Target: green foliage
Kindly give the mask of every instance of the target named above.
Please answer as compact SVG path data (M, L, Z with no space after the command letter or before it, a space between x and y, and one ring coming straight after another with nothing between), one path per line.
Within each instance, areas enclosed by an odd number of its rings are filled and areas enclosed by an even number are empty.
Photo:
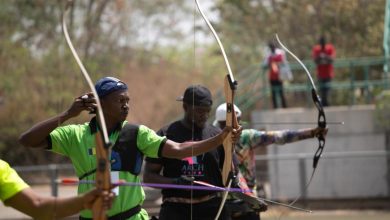
M325 1L321 0L267 1L245 1L226 0L220 1L215 10L220 11L221 18L217 27L228 46L227 51L235 62L236 68L240 69L251 63L262 61L262 52L268 41L274 40L276 32L283 42L301 59L311 59L311 47L316 43L320 35L325 35L329 41L335 45L338 57L348 57L377 56L382 54L383 26L385 7L385 0L329 0Z
M6 31L0 32L0 60L1 70L0 93L1 97L0 112L0 120L2 124L0 131L0 154L2 158L7 152L7 160L11 162L30 164L39 161L60 161L64 159L48 160L46 154L41 151L34 153L21 147L17 142L19 134L39 121L65 110L78 94L89 91L77 65L63 41L61 33L54 34L59 24L57 19L51 19L60 15L61 9L57 3L51 3L43 5L38 2L24 1L7 2L1 1L2 6L0 12L1 22L1 28ZM100 74L92 74L95 80L104 74L118 72L122 67L121 62L111 54L114 50L110 51L109 47L104 53L100 53L95 56L91 56L91 61L85 59L84 63L89 71ZM21 19L11 19L13 18L19 17Z

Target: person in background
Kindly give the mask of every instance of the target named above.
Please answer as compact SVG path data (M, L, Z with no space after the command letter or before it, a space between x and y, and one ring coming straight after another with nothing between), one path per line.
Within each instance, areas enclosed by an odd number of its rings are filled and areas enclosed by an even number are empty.
M317 127L318 128L308 128L296 130L265 131L261 131L254 129L243 129L240 138L235 145L235 154L237 155L239 172L242 174L249 188L255 193L257 192L257 184L256 171L255 148L262 148L273 144L282 145L316 137L321 134L326 135L328 130L326 127L325 129ZM226 126L226 102L217 107L215 114L215 120L213 124L222 129ZM243 213L233 214L232 219L237 220L256 220L260 219L260 213L255 210L253 210ZM240 121L242 112L235 104L234 107L238 121Z
M158 135L151 129L143 125L130 124L126 121L129 111L129 103L130 99L127 85L119 79L112 77L103 77L96 82L95 88L99 97L94 97L91 92L75 98L70 108L56 116L39 123L26 131L20 136L19 142L26 147L37 148L41 147L70 158L75 169L77 175L80 180L95 181L96 159L95 137L100 126L96 117L83 124L73 124L58 126L66 121L77 116L83 111L90 111L96 108L96 98L100 99L109 136L110 142L114 144L111 150L111 177L113 182L121 180L133 183L141 183L140 174L144 155L153 158L161 157L174 158L184 158L189 156L202 154L218 147L231 131L233 142L241 135L234 129L228 128L221 131L211 138L202 141L189 143L178 143ZM145 194L141 185L127 187L123 186L119 187L116 199L107 214L111 218L138 220L149 219L148 214L141 206L145 198ZM79 194L88 191L92 186L88 184L79 184L78 189ZM80 219L91 219L92 211L81 211Z
M335 58L336 52L334 47L331 43L327 43L325 37L321 36L318 44L313 47L312 52L312 56L316 64L317 76L319 83L321 97L323 106L329 106L329 95L331 84L331 82L334 77L334 71L333 62Z
M144 177L144 182L170 184L191 184L191 180L202 181L218 186L223 187L221 170L223 165L224 155L224 150L222 145L218 148L197 156L188 157L181 160L162 157L157 159L151 158L146 158ZM169 124L160 129L157 133L180 143L188 143L213 137L219 133L221 129L208 124L207 121L210 115L213 101L209 89L201 85L194 85L188 87L185 91L183 96L177 100L182 102L182 107L185 115L180 119ZM221 201L221 194L215 191L162 189L162 203L159 215L160 220L184 219L203 220L211 220L215 218ZM224 208L219 219L228 219L228 211Z
M278 99L282 100L281 101L282 108L287 108L287 105L283 89L283 81L281 78L281 67L287 65L286 55L284 50L277 48L274 42L268 42L269 49L267 53L263 62L263 67L268 69L268 77L271 87L272 101L274 110L275 109L279 108Z
M0 159L0 200L7 206L13 207L15 209L26 214L35 219L43 220L48 219L52 220L66 217L78 213L84 209L91 209L95 200L101 196L103 197L103 209L109 209L112 203L114 197L114 193L105 191L101 191L96 188L81 195L67 198L59 198L48 196L41 196L32 189L25 182L17 173L14 169L10 167L8 163Z

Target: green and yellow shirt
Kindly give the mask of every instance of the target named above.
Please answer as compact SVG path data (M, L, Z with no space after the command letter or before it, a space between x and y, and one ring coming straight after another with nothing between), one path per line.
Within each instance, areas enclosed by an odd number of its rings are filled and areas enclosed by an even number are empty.
M69 125L57 128L50 133L50 146L52 151L63 155L69 157L72 162L73 166L78 177L80 177L92 170L96 169L95 145L96 121L94 118L91 122L83 124L73 125ZM142 205L145 198L145 194L141 186L119 186L119 195L117 195L111 208L107 213L108 216L116 215L138 205ZM136 140L138 150L144 155L150 157L157 158L167 138L158 136L154 131L141 124L138 129ZM127 171L113 171L118 174L120 180L133 183L140 183L141 179L138 175L134 175ZM120 133L120 129L128 122L125 121L113 132L109 136L111 143L115 143ZM140 210L142 211L128 219L135 220L147 220L149 218L145 210ZM78 194L83 193L93 188L94 184L80 184L78 188ZM88 218L92 218L92 212L88 210L81 211L81 216ZM84 180L89 180L94 181L95 177L95 173L85 177Z
M0 159L0 200L4 202L6 200L12 197L23 190L29 187L17 173L14 169L10 167L8 163Z

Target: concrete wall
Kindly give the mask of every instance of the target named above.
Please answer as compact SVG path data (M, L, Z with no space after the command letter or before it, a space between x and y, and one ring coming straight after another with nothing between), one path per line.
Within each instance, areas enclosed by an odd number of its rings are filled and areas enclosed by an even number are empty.
M302 193L310 199L329 198L374 198L390 196L389 181L389 167L386 156L385 133L376 127L374 121L375 106L334 107L325 108L327 122L344 122L344 125L328 125L329 129L322 158L320 160L312 181L307 191L303 190L309 179L313 169L312 164L314 154L318 147L318 139L310 139L280 146L274 145L268 146L267 153L269 159L274 156L268 163L268 177L270 181L271 199L294 199ZM258 129L272 130L293 129L316 127L318 111L314 109L293 108L270 111L254 111L251 116L252 127ZM315 124L301 124L305 122L315 122ZM368 156L365 151L374 151ZM272 124L286 122L293 124ZM302 158L300 162L297 158Z

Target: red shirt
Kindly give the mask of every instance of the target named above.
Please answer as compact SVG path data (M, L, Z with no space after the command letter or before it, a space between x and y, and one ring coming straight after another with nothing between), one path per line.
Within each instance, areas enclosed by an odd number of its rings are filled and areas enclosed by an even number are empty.
M268 57L269 73L269 79L273 81L281 80L279 78L279 62L280 64L283 60L283 55L281 54L272 54Z
M328 56L333 59L335 58L335 50L333 45L331 44L326 44L324 49L322 51L321 45L315 45L313 48L312 55L313 59L315 59L321 56ZM333 78L334 76L333 63L328 63L326 62L322 64L317 64L317 74L320 79L326 79Z

